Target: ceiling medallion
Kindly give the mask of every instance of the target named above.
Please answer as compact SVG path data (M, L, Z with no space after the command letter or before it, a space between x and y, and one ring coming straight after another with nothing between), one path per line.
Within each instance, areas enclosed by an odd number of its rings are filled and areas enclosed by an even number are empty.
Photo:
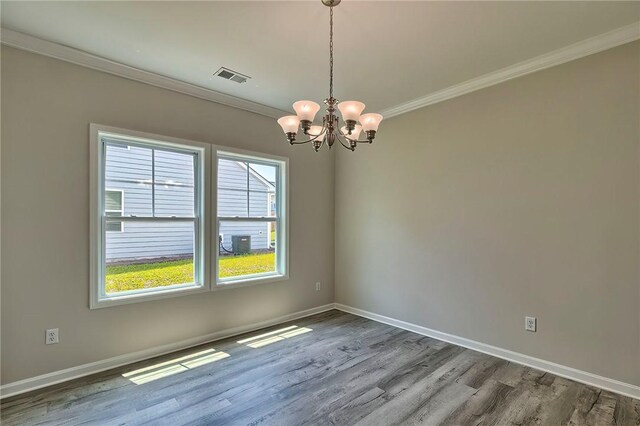
M322 125L314 125L313 123L316 113L320 110L320 106L315 102L307 100L296 101L293 105L296 115L284 116L277 120L285 133L290 145L311 143L316 152L326 143L330 149L337 140L344 147L354 152L358 143L371 143L375 137L379 125L383 118L381 114L373 113L361 114L366 106L360 101L350 101L338 102L333 96L333 8L339 4L341 0L321 0L324 5L330 7L329 56L330 73L329 78L329 97L323 101L327 106ZM309 139L302 141L295 141L299 126ZM336 105L345 123L340 129L339 125L339 118L335 115ZM365 131L366 139L359 140L361 132Z

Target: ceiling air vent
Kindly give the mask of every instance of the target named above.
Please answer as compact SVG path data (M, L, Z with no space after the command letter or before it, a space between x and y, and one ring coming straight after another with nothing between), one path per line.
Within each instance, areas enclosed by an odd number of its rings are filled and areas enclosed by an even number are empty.
M245 83L250 77L223 67L222 66L219 70L214 73L214 75L218 76L225 79L233 81L237 83Z

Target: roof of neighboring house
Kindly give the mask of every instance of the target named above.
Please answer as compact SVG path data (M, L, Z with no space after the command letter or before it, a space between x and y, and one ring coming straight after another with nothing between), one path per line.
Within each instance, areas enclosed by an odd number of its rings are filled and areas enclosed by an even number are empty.
M250 166L249 171L249 172L267 187L268 191L275 191L275 184L271 182L264 177L259 173L252 168ZM244 162L238 161L234 162L243 168L246 169L247 167Z

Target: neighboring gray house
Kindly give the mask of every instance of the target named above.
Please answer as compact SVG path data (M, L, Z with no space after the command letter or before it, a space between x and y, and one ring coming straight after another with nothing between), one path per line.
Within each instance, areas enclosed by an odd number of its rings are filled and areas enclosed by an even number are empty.
M246 163L231 160L221 159L218 162L218 217L248 217L265 217L273 215L275 207L275 186L252 168L247 169ZM232 245L231 236L236 235L251 235L251 250L264 250L272 247L271 234L272 224L263 222L227 222L221 221L219 229L219 233L222 238L222 245L224 249L231 250ZM223 249L221 253L225 253Z
M155 216L193 216L194 196L193 157L188 154L155 150L155 159L150 148L111 144L106 146L105 183L105 215L139 216L152 216L152 161L154 162L155 178ZM187 257L193 253L194 241L193 223L187 222L160 223L155 222L107 222L106 243L106 262L142 259ZM251 216L267 216L274 211L275 186L250 167L248 172L246 163L223 159L219 159L218 176L218 216L247 216L247 210ZM222 246L231 252L231 236L236 235L251 235L251 250L266 250L272 248L271 233L271 223L257 222L221 222L219 232L223 238Z

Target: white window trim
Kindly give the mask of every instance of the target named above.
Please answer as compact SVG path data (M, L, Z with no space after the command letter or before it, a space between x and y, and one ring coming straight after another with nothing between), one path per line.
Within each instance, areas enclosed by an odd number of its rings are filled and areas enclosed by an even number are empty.
M109 210L105 209L105 213L108 212L119 212L121 217L122 215L123 217L125 209L124 206L125 201L124 196L125 196L124 191L125 190L119 189L105 188L105 192L109 191L114 192L120 192L121 194L121 206L120 210ZM122 233L124 230L124 222L120 221L120 230L118 231L107 231L105 232L118 233Z
M250 161L263 162L267 161L280 163L280 175L276 184L276 192L282 195L277 200L280 214L279 221L282 226L276 226L276 240L281 247L276 250L282 250L282 255L276 260L280 262L277 266L278 271L244 276L233 278L220 279L218 270L219 252L217 248L213 251L213 264L212 277L214 281L213 290L223 290L289 280L289 197L289 158L251 151L214 145L212 155L212 186L212 216L214 221L213 230L216 239L219 234L219 223L217 211L217 177L218 156L230 158L237 157L238 161L246 160ZM270 240L270 234L266 237ZM241 220L247 218L237 218Z
M200 293L285 281L289 279L290 236L289 213L289 158L280 156L206 143L90 123L90 297L89 308L94 309L108 307ZM163 287L152 292L131 292L125 295L117 295L106 298L99 298L99 286L103 276L102 255L104 251L104 240L101 228L102 218L102 181L103 155L100 134L110 134L122 139L128 136L134 140L146 140L151 143L168 146L189 146L202 150L199 173L201 197L203 201L199 207L201 217L200 222L199 239L201 258L200 272L202 285L179 285ZM277 226L276 237L282 251L278 273L257 274L230 280L218 281L218 255L217 176L218 153L229 156L238 155L250 160L268 160L282 163L281 174L277 189L282 194L279 198L280 223L284 226ZM124 212L124 193L123 195L123 214Z
M211 274L210 255L211 217L206 211L206 206L210 206L211 158L212 145L181 139L90 123L90 130L90 293L89 308L93 309L165 298L211 291ZM198 273L200 282L196 284L184 284L164 287L150 291L131 292L109 296L100 295L104 275L104 261L105 243L102 230L103 192L104 162L101 136L110 135L122 139L130 138L134 142L147 142L158 146L182 148L189 147L199 152L198 185L199 194L197 198L202 200L198 208L200 226L197 233L200 256L199 269Z

